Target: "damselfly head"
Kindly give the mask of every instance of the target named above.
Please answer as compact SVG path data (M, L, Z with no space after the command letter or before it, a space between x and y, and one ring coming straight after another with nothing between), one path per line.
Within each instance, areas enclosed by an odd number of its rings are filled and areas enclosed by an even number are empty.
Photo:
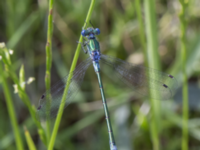
M95 29L91 27L87 28L86 30L82 30L81 35L84 36L88 37L89 38L93 38L96 36L94 35L99 35L100 33L100 32L99 28L95 28Z

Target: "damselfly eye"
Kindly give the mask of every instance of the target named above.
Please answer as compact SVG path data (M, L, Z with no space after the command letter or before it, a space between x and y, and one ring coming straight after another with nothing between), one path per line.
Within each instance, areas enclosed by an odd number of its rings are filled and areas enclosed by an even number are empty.
M96 35L99 35L100 33L100 29L98 28L97 27L94 31L95 36Z
M82 30L81 34L82 36L86 36L87 33L86 30Z

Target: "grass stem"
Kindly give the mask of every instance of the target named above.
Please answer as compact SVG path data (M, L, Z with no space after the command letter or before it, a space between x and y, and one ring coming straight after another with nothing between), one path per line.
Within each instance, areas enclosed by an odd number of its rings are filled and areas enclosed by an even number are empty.
M2 77L2 83L5 96L7 106L9 117L11 121L11 123L14 133L16 144L18 150L24 150L24 148L21 136L20 137L19 127L17 122L16 115L14 107L11 96L11 92L10 92L6 78L5 73L2 66L2 63L0 63L0 70Z
M33 141L33 139L32 139L30 134L26 127L24 125L24 132L27 143L27 144L29 148L29 150L36 150L36 147Z
M53 148L55 141L58 130L60 123L64 108L65 104L64 102L67 95L67 93L69 86L69 81L71 80L72 76L72 74L69 74L69 75L66 85L63 96L62 97L61 104L60 102L59 112L56 119L52 134L51 138L49 143L48 150L53 150ZM81 46L82 45L78 44L74 57L70 70L70 72L73 72L76 66L78 59L81 47ZM86 23L88 23L91 17L95 2L95 0L92 0L90 6L86 19L85 23L84 24L85 27ZM83 37L81 36L80 35L79 42L80 44L83 40Z
M144 58L145 64L147 67L147 60L146 45L145 36L144 25L142 17L141 5L140 4L141 0L135 0L135 6L136 10L137 18L139 25L138 24L139 28L140 40L142 47Z
M147 62L149 67L151 68L160 69L159 63L158 46L157 30L155 12L155 1L153 0L146 0L144 1L145 19L146 27L147 45L147 52L148 60ZM151 100L151 104L152 120L150 126L151 134L152 138L153 148L155 150L159 150L159 132L160 116L160 102L156 100L152 99ZM150 95L151 95L155 94L153 90L150 89Z
M182 150L188 150L188 85L187 81L186 64L186 58L187 54L186 47L186 29L187 23L185 18L186 14L186 10L188 3L188 1L184 0L179 0L179 1L181 5L181 10L179 16L180 21L181 37L180 36L181 42L181 62L182 66L183 82L183 90L182 88L183 96L183 106L182 111L183 109L182 127Z
M53 27L53 8L54 0L49 0L49 6L48 23L47 35L46 52L46 67L45 82L46 90L50 89L51 79L51 74L52 58L52 43ZM47 118L46 125L47 142L47 146L48 144L48 140L49 142L51 132L50 131L50 122ZM50 104L50 101L49 102Z

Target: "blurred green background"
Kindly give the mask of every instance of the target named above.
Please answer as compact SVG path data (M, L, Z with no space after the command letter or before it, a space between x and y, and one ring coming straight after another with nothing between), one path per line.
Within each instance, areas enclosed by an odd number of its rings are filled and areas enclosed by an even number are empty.
M22 63L24 66L26 82L31 77L36 78L33 82L26 85L26 91L33 105L37 108L40 97L45 91L45 85L46 55L45 50L47 30L48 12L48 1L44 0L8 0L4 1L0 1L0 42L5 42L8 49L13 49L13 54L11 56L13 70L18 74ZM159 137L160 149L165 150L177 150L181 149L182 126L182 80L180 54L180 23L179 19L180 5L179 0L155 0L156 23L157 29L159 58L161 62L161 70L175 76L177 80L177 90L173 99L165 101L161 101L161 119L159 123ZM106 122L104 116L104 112L96 76L91 66L85 76L80 92L73 101L64 111L60 125L54 148L56 150L108 150L109 144ZM145 59L143 53L146 44L141 42L141 38L140 27L145 31L145 21L143 27L140 26L137 17L135 1L127 0L109 1L97 0L91 18L92 23L102 31L98 38L103 54L114 56L135 64L144 64ZM152 137L150 131L151 114L150 112L151 106L148 100L136 99L128 87L123 87L116 80L112 78L112 73L105 68L105 72L102 76L111 117L112 124L117 145L119 150L148 150L153 149L152 142ZM90 3L90 1L76 0L57 0L54 2L53 21L53 33L51 81L52 85L66 75L70 68L80 35ZM200 149L200 121L199 117L200 99L199 89L200 57L200 30L199 26L200 20L200 0L194 0L188 3L186 14L187 23L186 38L187 57L186 64L186 69L188 77L189 99L188 108L189 106L188 135L189 142L188 146L190 150L195 150ZM13 82L9 76L7 80L13 103L14 103L14 110L19 126L20 133L25 149L29 149L24 134L23 126L26 126L38 150L42 150L46 149L39 136L35 125L26 106L14 91ZM16 149L15 140L6 105L6 99L1 85L0 88L0 149L5 150L12 150ZM88 57L81 51L78 62L79 63ZM140 1L142 18L145 18L143 1ZM53 119L50 124L53 128ZM45 129L45 122L42 123Z

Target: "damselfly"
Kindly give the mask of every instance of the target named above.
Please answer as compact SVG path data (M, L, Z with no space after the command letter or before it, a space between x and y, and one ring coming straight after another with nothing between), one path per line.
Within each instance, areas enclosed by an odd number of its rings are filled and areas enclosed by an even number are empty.
M60 81L56 84L49 90L46 91L42 96L40 100L38 109L37 109L39 116L44 117L48 115L51 117L57 115L61 101L64 90L66 85L69 85L68 91L67 95L65 99L65 107L72 101L77 93L80 86L82 82L86 71L91 64L93 64L94 70L97 75L98 81L103 103L108 129L109 136L110 142L110 149L115 150L117 149L112 131L111 122L110 124L109 114L107 106L103 87L100 72L100 62L114 69L113 75L117 75L120 81L124 82L128 86L137 94L145 96L149 96L149 89L155 93L151 95L151 98L158 99L167 99L171 98L176 87L176 82L175 78L171 75L152 69L144 67L145 66L135 65L127 62L120 59L105 55L101 54L100 49L99 43L95 36L100 34L100 30L97 28L90 27L85 30L83 29L81 33L83 37L86 37L86 40L82 43L82 47L85 53L89 53L89 57L84 61L78 65L74 71L70 73ZM72 79L68 81L68 76L72 76ZM46 103L50 101L50 102L48 107Z

